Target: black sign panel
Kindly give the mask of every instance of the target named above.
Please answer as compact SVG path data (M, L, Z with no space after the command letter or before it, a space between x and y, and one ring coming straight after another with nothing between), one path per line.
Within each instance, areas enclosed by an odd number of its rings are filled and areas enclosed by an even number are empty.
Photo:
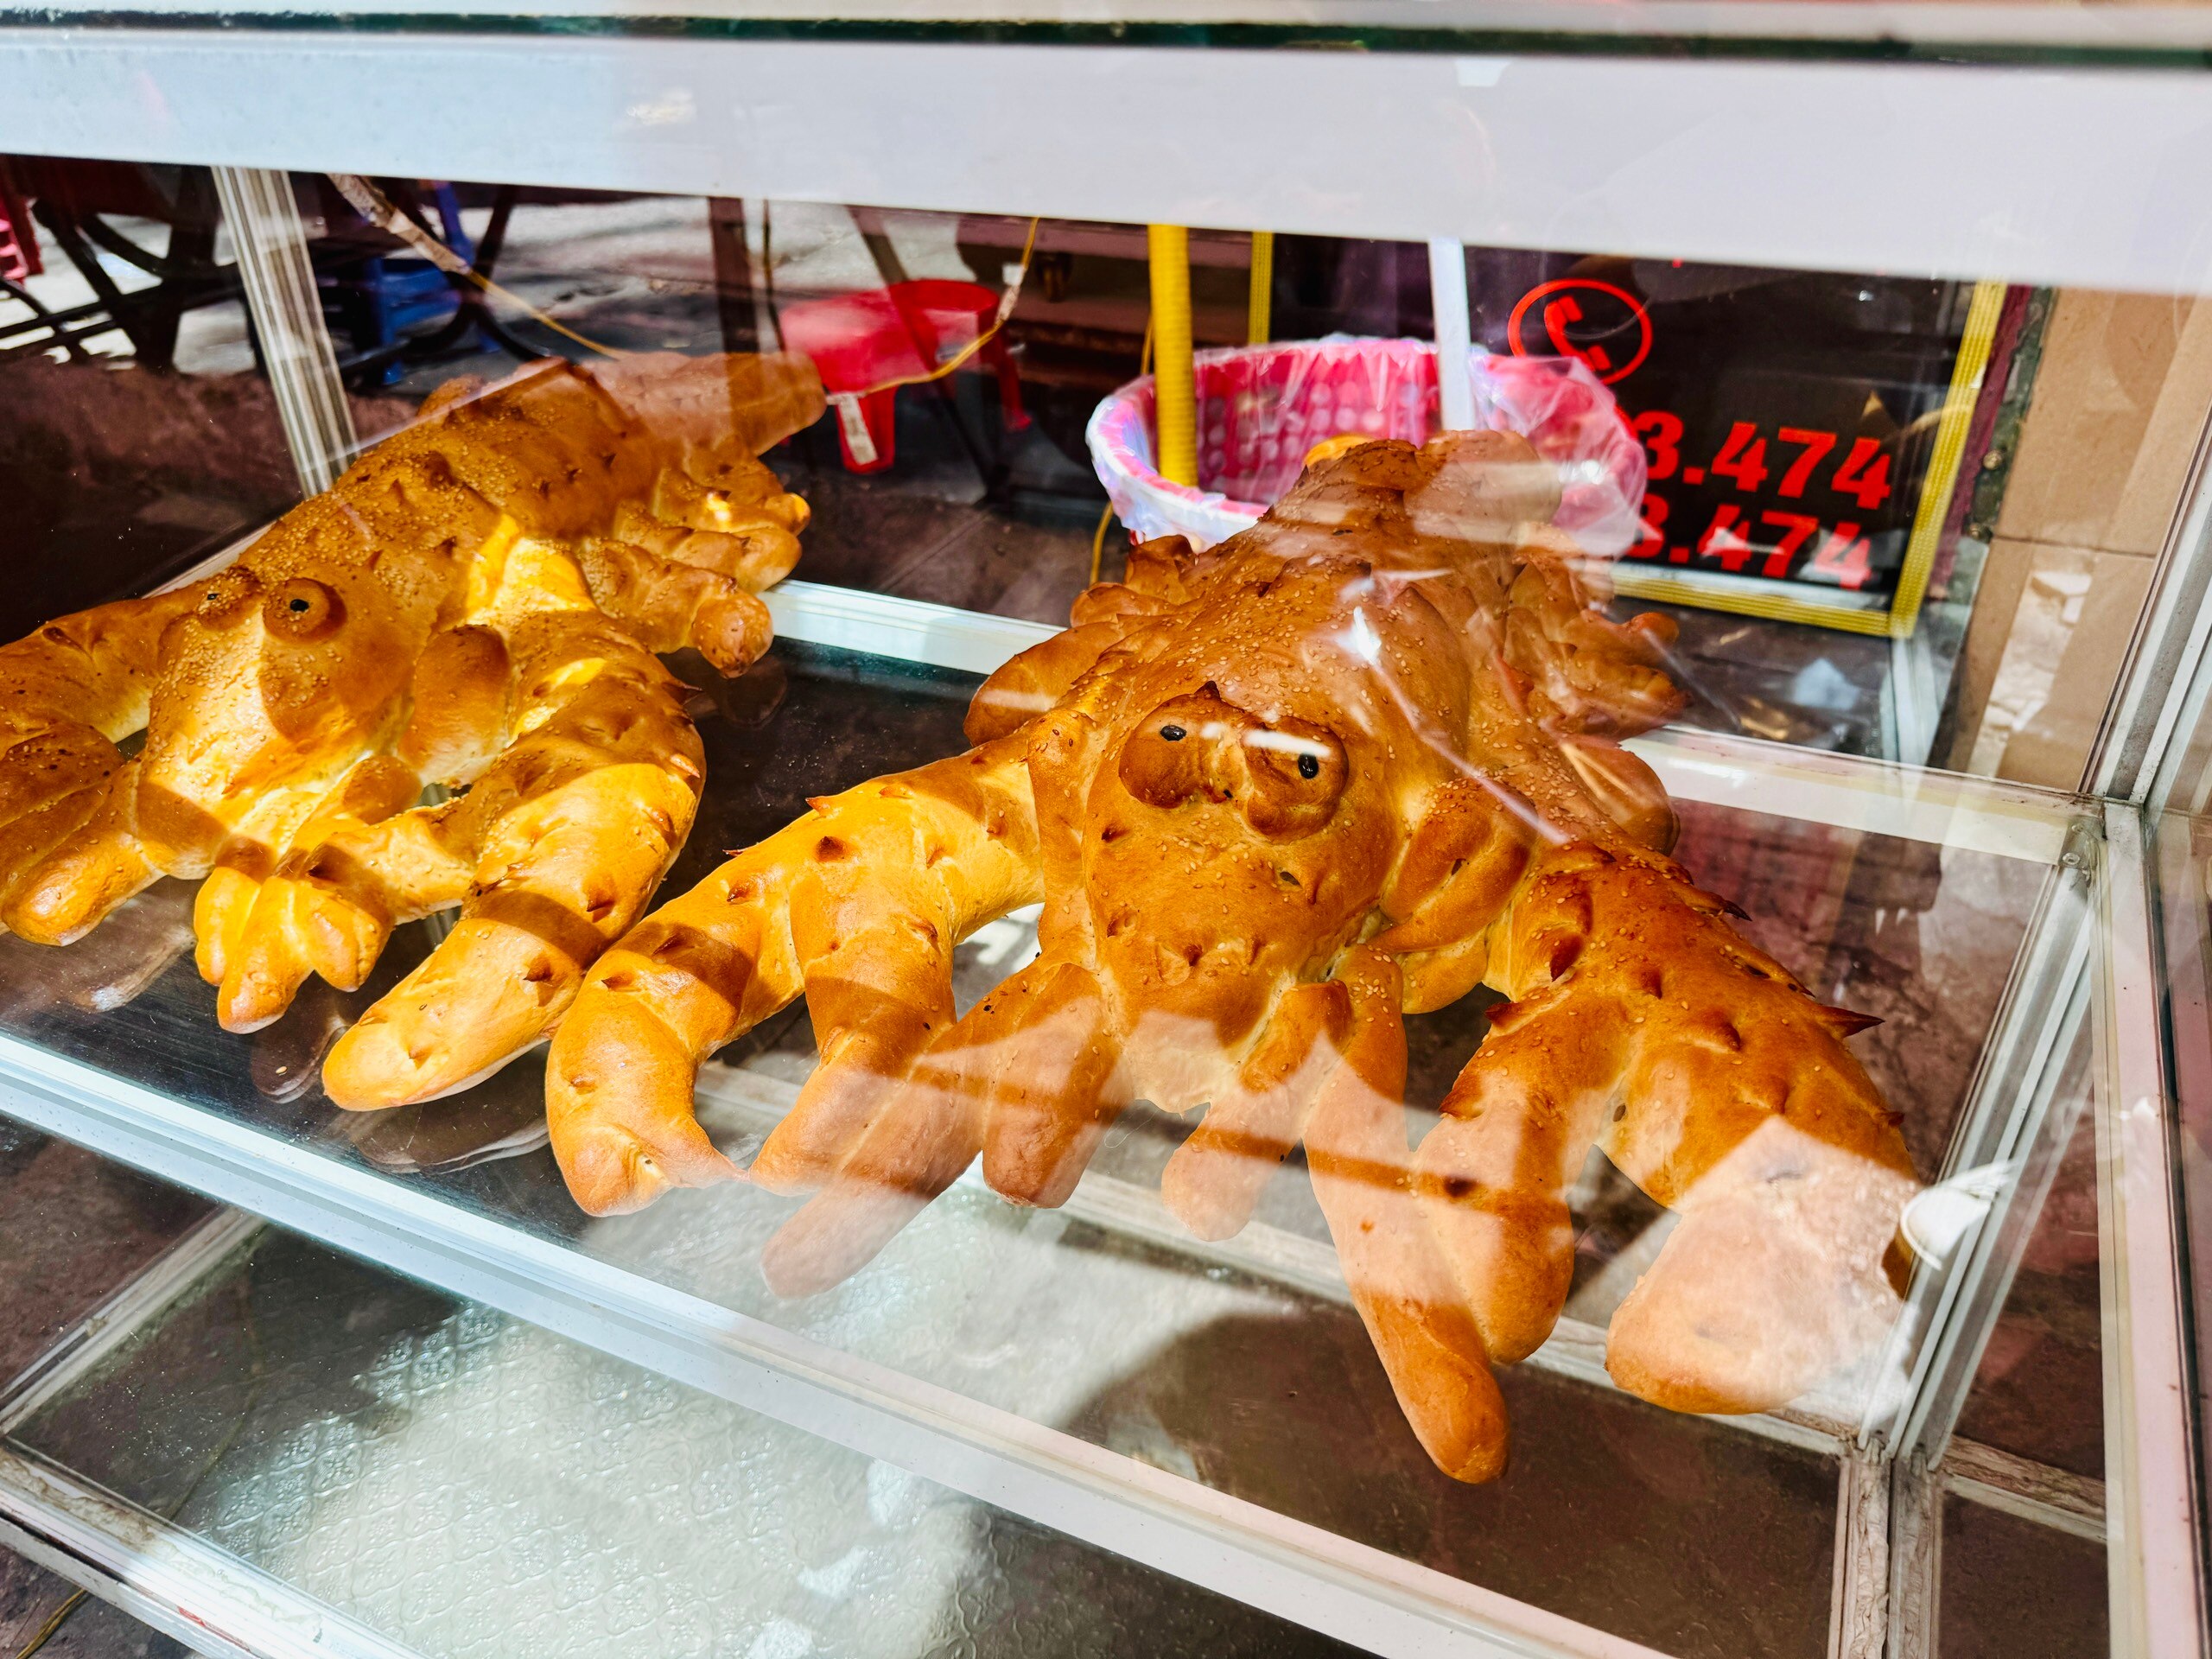
M1626 556L1653 565L1883 595L1895 594L1973 295L1972 284L1475 250L1469 259L1476 339L1497 353L1578 355L1610 386L1650 457L1643 538Z

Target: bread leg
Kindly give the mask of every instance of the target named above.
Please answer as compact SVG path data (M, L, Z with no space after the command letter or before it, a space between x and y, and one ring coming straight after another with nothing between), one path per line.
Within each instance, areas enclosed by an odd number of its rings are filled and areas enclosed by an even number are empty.
M611 528L614 537L664 560L724 576L748 593L760 593L780 580L797 564L800 550L797 535L779 524L766 522L734 529L696 528L664 519L633 505L618 508Z
M772 1291L791 1298L829 1289L866 1265L901 1229L956 1180L982 1148L987 1107L1012 1058L1035 1058L1036 1045L1021 1042L1024 1030L1035 1032L1039 1005L1063 991L1054 982L1068 966L1039 961L1015 974L998 987L925 1052L849 1151L834 1179L781 1226L764 1249L761 1269Z
M689 833L702 777L702 749L678 702L677 683L650 654L597 612L559 611L527 618L510 635L517 671L517 740L459 801L416 812L435 818L439 836L475 866L461 920L433 955L370 1010L333 1050L323 1068L325 1088L340 1104L360 1109L410 1103L456 1091L543 1037L573 1000L588 967L637 918ZM416 814L401 814L391 833L400 838L420 832Z
M620 541L596 540L584 543L577 561L595 602L609 615L626 625L649 650L667 653L693 644L726 677L741 673L766 651L772 637L772 623L766 606L739 583L715 571L656 556L642 549Z
M178 592L105 606L61 618L0 649L0 917L29 938L58 944L79 936L156 874L130 830L137 773L125 766L115 742L145 726L164 632L200 601L196 592ZM67 854L74 839L89 833L102 843L73 858Z
M1518 1363L1547 1340L1571 1287L1574 1237L1566 1195L1595 1139L1622 1069L1630 1031L1612 1001L1554 991L1493 1013L1491 1032L1456 1083L1418 1154L1419 1183L1431 1221L1481 1330L1487 1351L1497 1363Z
M18 880L0 916L9 929L35 944L67 944L82 937L118 906L153 884L163 874L137 831L137 813L141 768L136 758L120 766L99 793L90 816Z
M1493 982L1515 996L1461 1076L1420 1156L1421 1199L1497 1359L1523 1357L1548 1335L1569 1286L1573 1239L1563 1194L1594 1142L1653 1198L1682 1213L1676 1236L1619 1314L1610 1359L1623 1386L1659 1403L1696 1411L1766 1409L1784 1402L1859 1351L1896 1311L1883 1264L1914 1182L1895 1121L1840 1040L1859 1017L1817 1004L1783 969L1728 929L1719 902L1692 887L1677 867L1641 849L1577 842L1541 854L1493 934Z
M942 905L898 903L887 885L839 893L817 867L801 871L791 886L788 922L821 1059L793 1108L768 1139L751 1168L752 1179L775 1192L802 1192L823 1185L925 1045L955 1023L950 970L958 922Z
M317 935L325 926L321 891L308 876L328 843L340 836L353 836L407 808L422 792L413 771L390 757L372 756L351 768L339 785L313 804L296 827L287 826L280 855L266 881L254 882L252 869L240 862L219 862L202 887L194 919L202 944L202 972L214 967L219 1020L226 1030L250 1033L279 1018L307 977L331 963L332 951ZM356 978L328 975L340 989L354 988L375 959L372 952ZM243 898L246 913L236 913ZM240 856L228 848L225 858Z
M983 1170L989 1185L1011 1202L1054 1208L1067 1201L1105 1130L1127 1103L1127 1090L1116 1085L1121 1052L1099 982L1089 969L1073 963L1039 963L1020 978L1033 988L1020 1015L1001 1025L984 1101ZM1013 983L994 990L982 1006L987 1010L1013 993Z
M1407 1054L1399 1009L1402 989L1396 966L1370 950L1355 950L1339 964L1336 977L1350 994L1349 1033L1340 1063L1322 1084L1305 1131L1310 1173L1356 1305L1414 1433L1440 1469L1460 1481L1484 1482L1503 1472L1508 1444L1505 1409L1480 1334L1420 1209L1402 1110Z
M476 872L480 813L450 806L395 817L420 791L421 779L455 788L472 783L499 759L512 736L514 668L504 638L493 627L466 624L434 633L414 669L409 721L391 759L364 764L347 792L359 798L363 783L385 799L354 799L323 820L274 876L285 890L263 915L257 947L296 974L301 963L338 989L354 989L368 978L395 925L461 904ZM239 929L246 925L259 890L250 881L218 882L227 873L219 868L202 887L202 910L238 915L239 887L245 888ZM209 939L223 940L224 952L210 977L220 982L229 976L219 963L236 949L239 934L221 932L212 912L201 929L204 973Z
M667 468L658 476L652 500L652 512L664 520L701 531L739 532L770 525L797 534L809 524L811 512L804 499L786 492L772 471L753 455L724 454L708 460L694 455L688 468Z
M1233 1086L1211 1104L1205 1118L1169 1160L1160 1177L1163 1200L1186 1228L1201 1239L1228 1238L1243 1228L1269 1179L1302 1135L1323 1081L1333 1070L1350 1029L1351 993L1341 981L1297 985L1283 996Z
M921 1047L950 1026L951 948L982 923L1037 898L1034 818L1020 742L995 745L815 802L810 814L726 863L696 887L661 907L601 959L556 1034L547 1072L548 1115L554 1149L579 1205L594 1214L637 1208L683 1179L663 1154L703 1142L691 1113L696 1069L709 1054L805 992L823 1061L755 1163L755 1179L784 1191L819 1185L866 1131Z
M963 728L970 743L988 742L1013 733L1054 705L1127 632L1125 620L1118 616L1062 632L1014 656L994 672L975 693Z
M1721 1413L1777 1409L1878 1342L1901 1312L1901 1211L1918 1190L1890 1114L1841 1038L1860 1018L1820 1006L1789 983L1756 979L1749 995L1690 963L1668 977L1681 1017L1648 1033L1626 1084L1624 1109L1599 1143L1624 1173L1681 1217L1658 1258L1615 1314L1608 1337L1607 1368L1625 1389L1675 1409Z

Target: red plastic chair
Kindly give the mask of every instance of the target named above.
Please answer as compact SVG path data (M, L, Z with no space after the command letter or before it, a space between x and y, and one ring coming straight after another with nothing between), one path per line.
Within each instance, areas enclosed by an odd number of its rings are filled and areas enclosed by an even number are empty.
M879 289L795 302L782 308L778 319L785 347L811 357L838 414L842 456L849 471L865 474L888 468L895 459L895 385L886 385L929 373L967 347L995 321L999 296L981 284L943 279L916 279ZM1019 431L1030 423L1021 404L1019 380L1003 337L998 334L963 366L995 374L1005 429Z

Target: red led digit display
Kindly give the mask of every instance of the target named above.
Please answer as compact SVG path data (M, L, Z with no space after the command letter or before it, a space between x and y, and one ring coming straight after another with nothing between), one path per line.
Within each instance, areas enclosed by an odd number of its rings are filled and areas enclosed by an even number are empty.
M1973 292L1970 284L1872 274L1791 271L1613 254L1469 250L1470 315L1477 341L1503 357L1572 357L1608 387L1649 462L1640 531L1624 558L1732 582L1778 582L1885 599L1897 591Z
M1831 433L1785 426L1780 429L1778 435L1783 444L1801 446L1800 454L1789 466L1779 486L1779 493L1786 499L1801 499L1815 470L1836 444L1836 435Z
M1629 559L1686 564L1694 561L1726 572L1863 588L1873 574L1872 548L1859 521L1891 498L1891 452L1878 439L1856 435L1844 449L1840 435L1832 431L1783 425L1769 435L1752 421L1732 421L1718 447L1701 466L1685 463L1686 422L1668 410L1647 410L1626 418L1646 448L1652 484L1675 480L1691 486L1713 480L1733 494L1757 495L1771 482L1775 496L1825 507L1827 513L1751 509L1735 499L1719 501L1693 536L1687 522L1671 531L1672 504L1666 493L1648 490L1642 514L1644 535L1625 555ZM1778 476L1769 461L1769 436L1783 453Z

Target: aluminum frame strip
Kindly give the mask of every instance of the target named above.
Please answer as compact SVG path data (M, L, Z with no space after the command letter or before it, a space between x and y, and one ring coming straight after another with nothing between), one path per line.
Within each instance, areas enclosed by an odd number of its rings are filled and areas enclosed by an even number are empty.
M201 1654L221 1659L416 1659L413 1651L160 1517L81 1480L59 1465L10 1443L0 1443L0 1541Z
M1929 1659L1938 1651L1940 1603L1942 1489L1924 1459L1915 1452L1895 1459L1891 1463L1890 1557L1887 1639L1884 1650L1885 1659Z
M1961 1497L2103 1546L2107 1542L2105 1483L2039 1463L1979 1442L1954 1439L1938 1471L1947 1491Z
M1058 634L1061 629L1023 620L964 610L931 602L789 578L764 593L778 637L987 676L1013 657Z
M2159 1014L2158 957L2140 818L2133 808L2115 801L2106 807L2107 862L2095 1026L2105 1084L2096 1102L2108 1547L2113 1653L2147 1659L2198 1659L2204 1650L2206 1629L2198 1549L2198 1509L2187 1333L2189 1310L2178 1251L2171 1102L2165 1089L2164 1039Z
M359 446L336 363L289 173L219 164L213 170L223 213L231 228L247 305L257 331L282 425L305 495L318 493L334 481Z
M8 1037L0 1039L0 1111L119 1160L249 1210L324 1243L618 1357L1144 1564L1375 1652L1403 1659L1451 1654L1586 1659L1655 1659L1651 1649L1313 1527L576 1254L552 1243Z
M2082 802L2060 792L1677 727L1631 740L1627 746L1653 766L1675 798L1772 816L1786 817L2048 864L2060 861L2069 828L2085 814ZM1012 657L1061 631L1047 625L790 578L765 594L780 638L988 675Z
M1889 1605L1891 1467L1887 1460L1853 1450L1840 1459L1834 1585L1827 1653L1829 1659L1884 1659Z

